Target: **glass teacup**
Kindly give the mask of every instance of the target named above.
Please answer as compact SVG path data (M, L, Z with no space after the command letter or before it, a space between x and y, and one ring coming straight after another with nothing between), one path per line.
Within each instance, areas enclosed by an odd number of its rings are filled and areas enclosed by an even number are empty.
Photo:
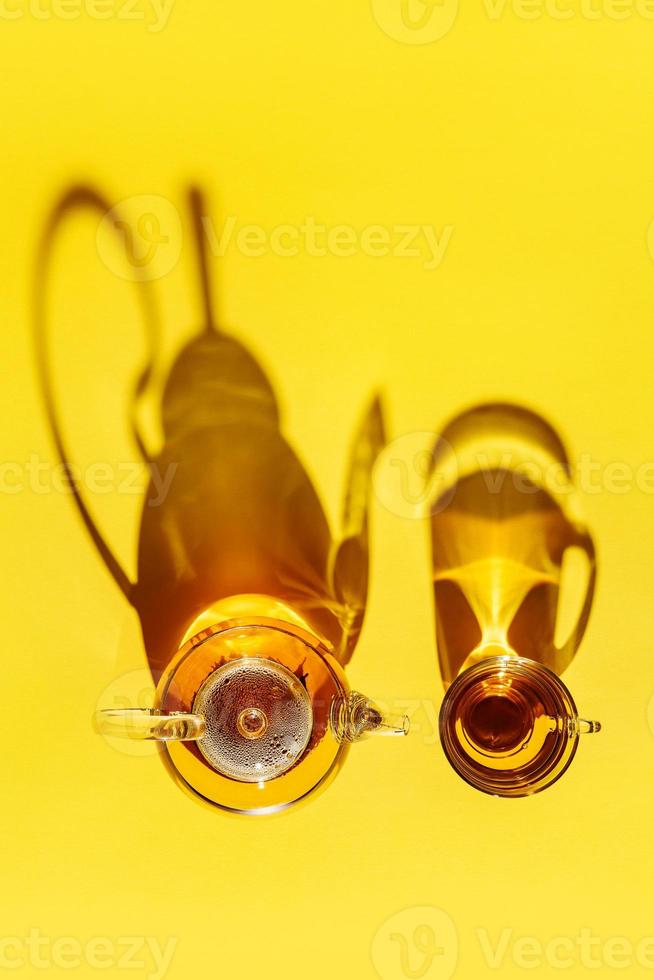
M489 403L462 413L445 428L433 451L433 467L440 491L432 502L430 517L434 598L439 662L446 691L440 718L441 741L449 761L462 778L480 790L502 796L521 796L540 791L560 777L575 755L579 733L599 731L599 723L579 720L573 699L560 677L575 657L589 620L596 577L596 559L592 537L580 518L570 462L559 437L543 418L519 406Z
M580 719L570 692L556 674L537 662L518 657L496 656L484 659L458 676L448 691L441 708L439 723L442 744L448 760L459 775L475 788L494 795L514 797L536 793L555 782L567 769L575 754L580 734L599 730L599 723Z

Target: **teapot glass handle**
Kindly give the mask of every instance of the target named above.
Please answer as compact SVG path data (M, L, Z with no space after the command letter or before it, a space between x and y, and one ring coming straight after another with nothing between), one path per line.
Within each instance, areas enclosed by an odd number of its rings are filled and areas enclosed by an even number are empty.
M108 709L97 711L93 718L93 725L96 732L103 735L123 737L139 740L176 741L194 741L202 738L206 730L204 718L200 715L183 712L163 712L156 709L135 709Z

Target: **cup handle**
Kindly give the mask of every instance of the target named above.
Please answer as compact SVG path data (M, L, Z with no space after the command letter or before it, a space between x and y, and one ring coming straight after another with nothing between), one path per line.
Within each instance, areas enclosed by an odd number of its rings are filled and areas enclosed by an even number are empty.
M602 724L598 721L579 718L578 721L578 729L580 734L596 733L601 731Z
M93 727L97 733L117 737L124 737L137 740L178 741L193 741L202 738L206 729L204 718L199 715L183 712L163 712L156 709L140 709L106 709L97 711L93 717Z

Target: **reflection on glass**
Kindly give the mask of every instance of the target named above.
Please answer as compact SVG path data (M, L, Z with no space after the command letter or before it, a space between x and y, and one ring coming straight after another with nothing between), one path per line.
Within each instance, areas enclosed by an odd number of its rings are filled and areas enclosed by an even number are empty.
M451 764L475 787L498 795L519 796L539 791L559 777L572 760L580 731L598 731L598 723L579 721L573 700L559 677L574 657L588 622L595 584L596 564L592 537L580 523L569 461L559 437L547 423L533 412L509 404L482 405L461 415L446 427L434 448L433 465L438 490L430 514L434 595L439 663L447 692L441 714L441 739Z
M282 434L277 399L268 378L250 351L216 324L202 216L206 213L199 191L188 194L205 322L177 356L162 390L163 448L147 460L153 472L175 474L162 501L161 482L152 480L143 509L138 546L138 580L131 584L74 485L74 501L104 563L140 617L147 658L157 687L155 712L103 712L95 721L101 731L157 739L175 779L212 803L243 812L269 812L304 797L338 767L350 742L370 732L405 734L405 719L386 718L369 700L349 691L343 669L352 655L362 627L368 588L368 502L372 467L385 439L380 401L374 398L355 434L346 478L340 533L333 536L317 493L301 462ZM35 327L38 362L48 417L61 459L70 466L50 377L46 325L46 288L51 251L61 222L74 210L91 207L105 216L112 206L93 190L77 187L64 197L48 223L39 256ZM153 350L136 384L133 407L150 382L156 353L156 315L151 283L137 283ZM146 456L145 443L134 426L138 444ZM116 225L124 229L126 219L117 217Z

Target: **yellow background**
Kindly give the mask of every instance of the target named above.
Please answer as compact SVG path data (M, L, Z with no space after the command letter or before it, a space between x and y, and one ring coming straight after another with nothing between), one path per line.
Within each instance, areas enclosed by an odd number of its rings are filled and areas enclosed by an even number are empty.
M222 317L265 363L283 402L286 432L307 463L334 521L338 512L346 448L365 399L379 385L386 393L392 437L438 428L447 416L472 402L493 396L526 402L554 421L574 455L638 468L652 459L651 425L654 277L647 232L654 213L654 24L633 6L621 21L607 8L595 20L574 3L572 18L489 15L482 0L464 2L449 33L432 43L416 44L388 35L369 3L176 0L165 29L152 33L144 20L22 16L0 20L3 152L0 160L4 231L1 241L4 461L54 460L35 383L29 326L34 251L48 207L72 179L96 182L113 201L146 194L167 197L183 215L184 238L179 263L156 283L170 355L200 317L182 193L191 178L206 186L217 225L228 215L268 229L312 217L326 225L452 225L452 237L441 266L427 271L421 258L249 255L230 247L219 269ZM489 971L476 930L548 941L589 928L602 942L624 936L634 945L654 932L651 913L654 740L646 715L654 687L651 622L654 509L651 488L585 494L585 514L598 542L600 579L588 634L566 678L583 713L603 720L603 734L584 741L570 770L555 787L529 800L497 800L474 792L449 769L421 706L418 732L403 740L372 740L354 748L333 786L300 809L265 821L230 818L195 804L175 788L156 758L124 755L90 731L91 711L114 680L144 664L136 622L87 541L70 501L62 492L8 491L4 482L0 522L5 563L3 696L2 937L99 937L147 936L178 940L168 976L376 977L372 952L381 942L384 980L403 977L397 941L384 940L383 924L401 910L408 942L425 906L441 908L455 925L459 946L456 977L524 976L509 949L500 971ZM73 223L61 240L53 296L58 378L77 457L82 461L133 459L124 424L128 386L143 348L130 288L99 262L91 218ZM348 677L372 696L440 703L425 528L376 501L373 510L373 573L368 619ZM139 497L109 492L93 504L123 560L133 572ZM52 973L95 977L104 971L84 966ZM448 977L446 958L436 959L427 976ZM576 959L567 976L596 975ZM28 963L16 976L45 973ZM648 975L634 962L622 975Z

